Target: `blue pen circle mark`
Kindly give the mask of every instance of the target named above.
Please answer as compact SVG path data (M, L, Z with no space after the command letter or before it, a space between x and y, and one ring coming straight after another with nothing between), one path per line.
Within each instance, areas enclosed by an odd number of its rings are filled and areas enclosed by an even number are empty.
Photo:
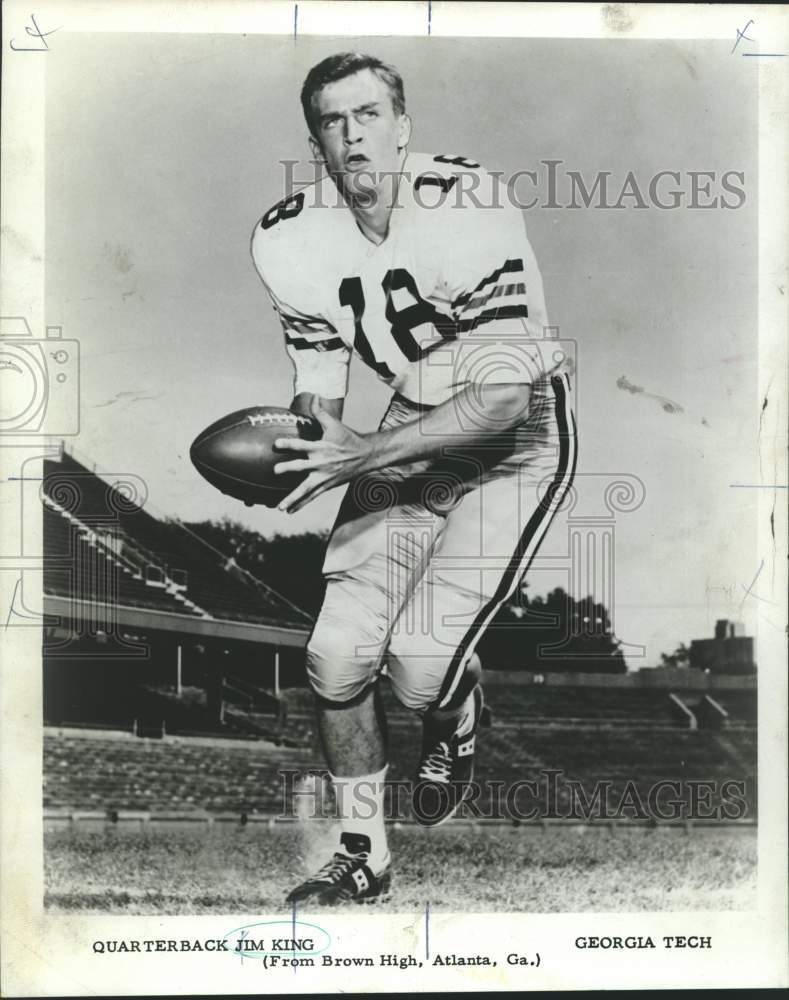
M288 940L296 936L296 928L303 927L317 931L324 936L325 942L321 947L314 947L306 951L299 949L264 951L230 948L228 953L233 955L251 959L259 959L265 956L277 955L288 956L312 956L327 950L331 944L331 936L326 930L318 925L298 920L288 919L255 923L242 926L223 934L222 941L240 935L243 940L247 938L247 932L253 928L280 926L288 928Z

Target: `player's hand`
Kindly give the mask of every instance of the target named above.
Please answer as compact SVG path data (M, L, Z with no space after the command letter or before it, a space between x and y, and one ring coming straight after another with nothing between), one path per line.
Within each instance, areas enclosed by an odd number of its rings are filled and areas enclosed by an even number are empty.
M369 437L359 434L336 419L321 407L318 396L313 396L310 407L311 415L322 425L323 435L320 440L312 441L295 438L282 438L275 441L275 448L300 453L300 457L277 463L274 467L275 474L290 472L307 472L307 476L293 491L278 504L278 509L293 514L321 494L334 487L347 482L367 469L367 464L373 452L373 447Z

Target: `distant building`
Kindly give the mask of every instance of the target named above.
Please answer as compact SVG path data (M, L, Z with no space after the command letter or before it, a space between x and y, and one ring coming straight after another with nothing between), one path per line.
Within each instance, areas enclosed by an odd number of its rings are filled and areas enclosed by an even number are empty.
M757 667L754 658L753 638L744 634L744 626L738 622L732 622L726 619L721 619L716 622L714 639L696 639L691 641L689 659L691 667L714 673L731 674L751 674L756 672Z

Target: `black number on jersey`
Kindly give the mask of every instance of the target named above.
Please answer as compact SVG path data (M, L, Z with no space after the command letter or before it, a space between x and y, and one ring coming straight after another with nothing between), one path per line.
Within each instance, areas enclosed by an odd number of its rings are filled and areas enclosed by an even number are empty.
M361 280L358 276L342 279L339 290L339 301L342 306L350 306L353 312L355 330L354 345L362 359L382 377L387 380L393 379L394 375L385 363L376 361L371 347L362 326L362 320L365 308L365 300Z
M422 297L411 274L403 268L388 270L382 281L382 287L386 297L385 316L390 323L393 338L408 361L417 361L435 347L435 342L422 348L411 333L415 328L428 323L433 324L444 340L451 340L456 338L455 324L452 318L440 312ZM362 322L366 303L361 280L358 276L342 280L339 291L340 305L351 307L354 317L355 332L354 345L363 360L385 379L390 380L395 376L385 363L376 360L371 346L363 328ZM413 303L399 310L395 306L392 293L403 288L415 299Z
M288 219L298 216L302 210L304 205L304 192L299 192L279 202L266 212L261 221L261 228L267 230L283 219Z
M446 177L442 177L422 174L417 177L414 184L414 189L418 190L425 185L430 185L439 187L445 194L449 192L458 179L457 175Z
M475 169L480 168L480 164L476 162L467 159L461 156L441 154L434 157L434 162L437 162L470 169Z
M412 330L424 324L432 323L444 339L454 339L455 333L453 319L440 312L431 304L422 298L412 275L402 267L387 271L382 282L382 286L386 297L385 315L391 326L393 337L408 361L417 361L431 348L422 348L413 337ZM414 303L398 311L395 306L392 293L399 289L406 289L414 299Z

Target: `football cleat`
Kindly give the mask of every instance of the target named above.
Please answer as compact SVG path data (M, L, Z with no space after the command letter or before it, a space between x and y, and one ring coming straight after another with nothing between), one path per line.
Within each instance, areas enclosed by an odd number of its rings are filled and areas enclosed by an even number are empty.
M412 797L412 810L418 823L424 826L438 826L450 819L470 793L472 786L476 731L483 713L484 703L481 687L477 685L472 692L471 727L465 725L462 733L457 732L457 720L442 721L429 716L425 716L422 753Z
M368 836L357 834L343 833L339 841L348 853L339 852L313 876L293 889L285 899L289 903L306 901L323 905L330 905L348 900L366 904L385 901L389 895L391 876L389 863L380 873L375 873L367 864L371 846Z

